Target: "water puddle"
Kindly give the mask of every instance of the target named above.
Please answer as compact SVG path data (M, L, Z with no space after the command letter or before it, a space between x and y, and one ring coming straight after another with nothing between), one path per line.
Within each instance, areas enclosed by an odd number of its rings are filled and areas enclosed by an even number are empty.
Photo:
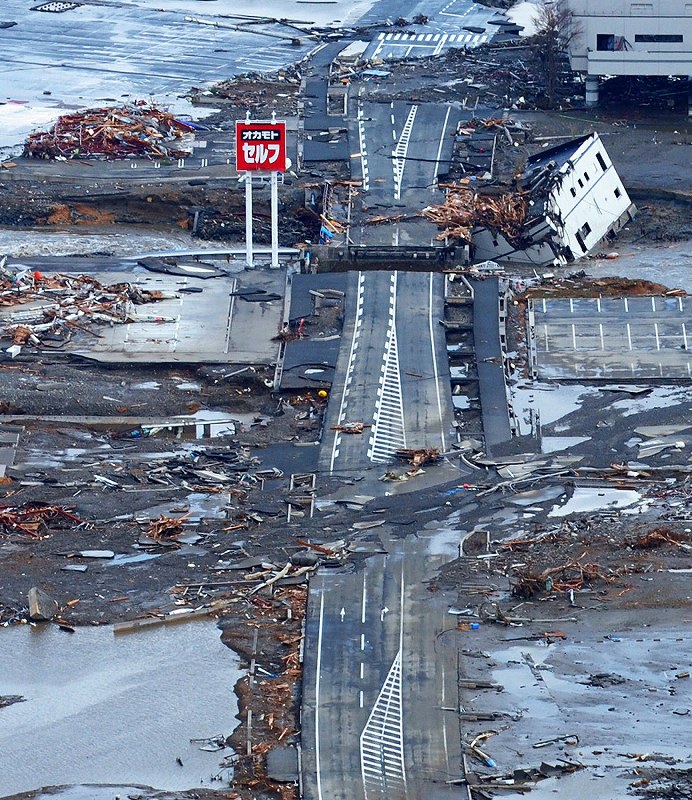
M69 636L53 626L0 629L0 671L3 693L22 695L27 700L2 709L0 736L3 768L0 772L0 797L46 786L77 783L142 784L173 792L209 784L224 753L204 753L188 740L232 733L237 708L233 687L240 675L236 656L221 643L218 629L206 620L116 636L110 627L81 628Z
M604 488L590 488L576 487L572 497L562 506L557 505L548 513L548 517L562 517L578 513L587 513L602 510L616 510L631 506L641 501L641 495L638 491Z
M642 397L630 398L613 403L611 408L621 410L623 416L629 416L651 410L677 406L681 408L689 407L692 402L692 388L684 386L659 386L653 388L650 393Z
M426 553L430 556L447 556L451 558L458 558L460 553L460 531L457 525L459 517L459 512L454 512L447 521L446 523L434 522L428 524L424 527L429 534L426 538Z
M543 436L541 440L541 453L547 454L568 449L590 440L590 437L570 436Z
M532 431L532 421L537 415L540 420L540 425L545 427L580 409L585 399L599 393L598 388L570 385L552 385L538 383L530 384L523 383L510 387L513 409L519 420L520 431L522 435L530 435Z
M537 503L540 503L551 500L555 500L564 494L564 487L557 485L523 492L508 498L508 502L522 506L532 506Z
M469 397L465 395L452 395L452 401L453 405L456 410L469 410L471 407L471 402Z
M136 553L132 554L117 554L105 564L108 566L118 566L143 562L158 558L160 554L146 553Z

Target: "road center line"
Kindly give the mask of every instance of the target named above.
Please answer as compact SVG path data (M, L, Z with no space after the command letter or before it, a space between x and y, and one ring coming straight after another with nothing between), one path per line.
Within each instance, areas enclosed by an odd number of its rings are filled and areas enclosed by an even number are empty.
M442 128L433 174L431 184L431 191L435 192L438 188L436 180L438 173L441 155L447 124L452 107L448 107L444 122Z
M361 623L365 625L366 617L366 605L367 601L366 586L366 575L364 575L363 578L362 603L361 606Z

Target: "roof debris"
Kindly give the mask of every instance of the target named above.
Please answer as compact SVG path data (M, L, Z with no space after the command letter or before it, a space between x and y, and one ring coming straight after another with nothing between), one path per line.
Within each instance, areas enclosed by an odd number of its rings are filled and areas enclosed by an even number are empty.
M40 272L27 269L13 273L0 265L0 336L11 339L14 345L30 344L37 345L49 338L69 339L75 329L90 331L89 326L123 324L137 321L132 307L167 298L164 292L141 289L128 283L106 285L87 275L61 275L45 276ZM2 307L24 306L21 310L5 311Z

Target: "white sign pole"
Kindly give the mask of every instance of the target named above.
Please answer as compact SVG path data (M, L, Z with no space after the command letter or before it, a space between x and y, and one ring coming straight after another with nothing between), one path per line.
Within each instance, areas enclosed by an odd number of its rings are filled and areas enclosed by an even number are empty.
M271 175L271 266L273 268L277 268L280 266L278 252L278 173L272 170Z
M253 258L253 220L252 218L253 212L252 183L252 171L246 171L245 176L245 207L246 223L245 227L246 241L246 264L248 268L254 267Z

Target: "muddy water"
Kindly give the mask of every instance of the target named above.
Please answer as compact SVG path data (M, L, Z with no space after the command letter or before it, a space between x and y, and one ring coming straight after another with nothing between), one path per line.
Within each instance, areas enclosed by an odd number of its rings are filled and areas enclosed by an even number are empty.
M80 629L70 636L53 626L0 629L0 694L23 695L27 700L0 710L0 752L3 758L0 773L0 797L45 786L76 783L141 784L167 790L180 790L209 784L223 756L231 751L203 752L188 740L232 733L237 707L232 688L239 676L237 657L221 643L215 624L205 621L151 629L137 633L115 636L111 627Z

